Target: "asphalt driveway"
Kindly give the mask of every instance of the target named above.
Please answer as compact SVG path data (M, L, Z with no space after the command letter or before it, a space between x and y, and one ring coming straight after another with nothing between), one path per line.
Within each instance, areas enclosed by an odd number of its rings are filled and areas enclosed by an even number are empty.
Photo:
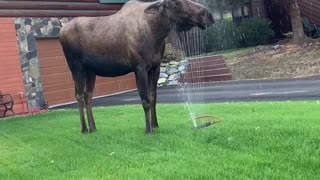
M315 77L296 79L272 80L257 80L235 81L225 82L209 83L198 85L172 86L168 87L162 87L158 89L158 103L184 103L188 98L192 102L210 103L225 102L243 102L266 101L290 101L313 100L320 100L320 76ZM137 91L133 91L127 93L94 99L93 104L95 107L102 106L129 105L136 104L141 104L141 102ZM71 104L54 107L53 109L77 108L76 102Z

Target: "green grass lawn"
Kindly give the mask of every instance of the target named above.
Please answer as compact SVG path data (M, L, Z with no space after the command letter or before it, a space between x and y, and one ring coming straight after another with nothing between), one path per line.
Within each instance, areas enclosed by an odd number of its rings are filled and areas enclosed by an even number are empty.
M215 126L199 130L193 130L191 121L183 105L158 105L158 114L160 128L151 136L145 136L142 106L133 106L98 108L94 110L98 132L91 135L81 135L78 117L78 111L55 111L44 114L26 117L21 117L8 120L0 121L0 179L135 179L282 179L320 179L320 102L287 102L285 103L259 103L211 104L206 108L213 114L223 118L224 122Z

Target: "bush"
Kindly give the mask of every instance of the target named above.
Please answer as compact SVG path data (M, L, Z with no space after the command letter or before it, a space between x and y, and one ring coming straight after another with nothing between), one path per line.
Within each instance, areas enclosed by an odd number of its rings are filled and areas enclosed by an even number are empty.
M167 63L171 61L179 61L183 60L183 56L184 57L182 52L174 47L169 43L166 43L165 52L163 57L162 62Z
M240 33L241 33L241 40L242 38L241 45L243 47L254 46L266 44L274 37L274 33L272 29L271 28L271 22L266 19L252 18L248 18L250 19L245 19L240 23L238 28Z
M274 32L271 28L271 22L265 19L254 18L244 19L238 26L230 20L220 20L215 23L212 27L208 28L205 32L206 51L208 52L238 48L267 44L274 36Z
M231 49L239 47L240 45L241 38L237 27L232 21L228 20L218 20L212 27L208 28L205 32L206 51L209 52L221 50Z

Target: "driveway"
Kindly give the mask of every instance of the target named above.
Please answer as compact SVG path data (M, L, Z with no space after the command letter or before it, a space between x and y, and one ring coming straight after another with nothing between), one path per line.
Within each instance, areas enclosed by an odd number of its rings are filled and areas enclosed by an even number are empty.
M214 103L221 102L243 102L266 101L290 101L313 100L320 100L320 76L315 77L296 79L270 80L255 80L235 81L223 82L209 83L198 85L174 86L158 88L158 103L182 103L188 99L192 102ZM95 107L100 106L128 105L137 104L141 104L137 90L132 92L130 92L112 96L94 99L93 104ZM77 104L75 103L52 108L54 109L77 108Z

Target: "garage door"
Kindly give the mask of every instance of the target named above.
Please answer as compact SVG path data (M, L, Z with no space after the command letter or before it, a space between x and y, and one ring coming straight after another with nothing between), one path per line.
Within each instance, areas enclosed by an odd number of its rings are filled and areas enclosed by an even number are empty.
M75 101L74 94L74 85L71 74L69 71L61 46L58 39L48 39L44 40L37 40L38 54L40 65L41 79L42 77L45 100L49 105L50 107ZM134 74L131 73L125 76L118 77L114 78L107 78L97 77L97 79L94 94L95 97L100 96L104 96L123 92L136 89Z

